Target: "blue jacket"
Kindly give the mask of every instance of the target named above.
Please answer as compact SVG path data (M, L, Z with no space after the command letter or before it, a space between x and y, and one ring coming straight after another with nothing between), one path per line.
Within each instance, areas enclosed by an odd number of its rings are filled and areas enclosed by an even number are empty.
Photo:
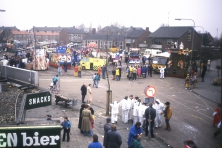
M147 68L146 67L142 67L141 73L146 73L147 72Z
M63 121L61 125L64 127L62 128L67 128L65 129L70 128L71 128L71 124L69 120L65 121Z
M57 82L58 81L58 77L55 76L52 80L54 81L52 82Z
M127 143L129 147L132 143L134 139L135 141L137 139L137 135L142 133L143 131L141 127L138 129L136 129L135 125L133 125L130 130L128 137L128 139Z
M89 144L88 148L103 148L100 142L93 142Z
M104 65L102 68L102 72L105 72L106 68Z

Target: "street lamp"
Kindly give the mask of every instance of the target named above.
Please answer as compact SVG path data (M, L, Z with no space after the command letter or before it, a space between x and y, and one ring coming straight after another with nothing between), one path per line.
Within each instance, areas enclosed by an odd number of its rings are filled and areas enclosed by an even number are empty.
M191 50L191 54L190 65L189 69L190 67L190 75L191 73L191 69L192 59L193 47L194 37L194 33L195 21L192 19L176 18L175 20L181 21L182 20L188 20L193 21L193 25L194 23L193 28L192 39Z
M202 53L203 39L204 33L204 28L201 26L194 26L197 27L201 27L203 30L203 32L201 38L202 36L201 46L200 59L200 75L202 70L201 63L202 57Z
M7 10L4 10L0 9L0 12L5 12Z

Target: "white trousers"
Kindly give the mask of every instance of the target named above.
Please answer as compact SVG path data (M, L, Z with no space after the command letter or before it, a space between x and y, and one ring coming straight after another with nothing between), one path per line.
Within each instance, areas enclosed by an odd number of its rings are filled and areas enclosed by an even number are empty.
M155 127L160 127L162 123L162 115L157 113L156 115L155 122Z
M127 123L128 123L128 116L129 110L122 110L122 122Z
M164 78L164 73L160 73L160 78Z
M144 118L143 117L139 117L139 121L141 124L141 128L143 126L143 122Z
M133 123L135 126L136 122L140 121L139 120L139 117L137 116L132 116L135 117L133 119Z
M132 119L131 116L131 109L129 109L128 114L128 120L131 119Z
M118 116L118 114L116 113L112 114L111 115L111 123L113 123L117 122Z

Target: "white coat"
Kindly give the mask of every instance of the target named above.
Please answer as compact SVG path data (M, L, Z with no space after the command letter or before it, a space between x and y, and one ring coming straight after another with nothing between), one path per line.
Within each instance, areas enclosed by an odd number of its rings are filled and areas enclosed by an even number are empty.
M122 106L122 110L128 110L129 108L129 102L128 104L129 101L125 99L123 99L120 103L121 108Z
M111 102L110 106L112 107L111 114L118 114L119 112L119 103L116 101L114 101L113 105Z
M159 99L157 99L155 100L159 102L159 104L155 103L153 106L154 109L156 109L156 114L161 114L163 112L164 108L164 104L162 102L161 103Z
M163 67L158 68L160 71L160 73L164 73L165 71L166 65L165 67L161 68Z
M138 108L137 110L139 102L137 101L135 102L134 103L133 112L133 116L138 116Z

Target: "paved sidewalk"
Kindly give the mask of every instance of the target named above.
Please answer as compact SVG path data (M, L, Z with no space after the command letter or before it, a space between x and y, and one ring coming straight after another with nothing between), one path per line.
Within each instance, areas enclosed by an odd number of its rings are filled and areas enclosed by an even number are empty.
M55 103L53 99L53 104L51 106L29 110L27 112L26 117L26 121L41 120L45 120L45 115L47 114L51 114L53 118L51 119L55 120L58 120L63 121L62 117L67 116L68 116L72 124L70 139L70 142L61 142L61 148L87 148L90 142L91 144L92 140L93 139L88 136L83 136L78 128L79 110L82 102L78 102L77 105L72 108L71 106L64 108L64 103L60 102L59 105L55 105ZM105 110L93 104L91 105L95 112L95 128L93 129L93 133L98 135L99 136L99 140L103 145L103 135L104 133L103 126L106 122L106 117L101 114L105 114ZM153 138L149 139L148 137L142 136L142 138L141 143L144 148L167 148L168 146L158 138ZM122 143L121 148L128 148L127 143L126 144L128 137L129 130L132 124L125 124L121 122L121 118L119 118L118 121L117 126L117 130L120 134L122 137ZM61 133L61 138L63 134L63 130Z
M221 86L214 86L213 83L213 79L218 77L218 70L216 69L216 65L221 65L221 59L217 59L219 60L213 60L211 63L210 70L207 70L205 75L204 82L201 82L201 76L198 76L198 86L192 90L195 93L201 96L206 99L210 100L216 103L221 103ZM221 77L221 69L220 71L220 79Z

